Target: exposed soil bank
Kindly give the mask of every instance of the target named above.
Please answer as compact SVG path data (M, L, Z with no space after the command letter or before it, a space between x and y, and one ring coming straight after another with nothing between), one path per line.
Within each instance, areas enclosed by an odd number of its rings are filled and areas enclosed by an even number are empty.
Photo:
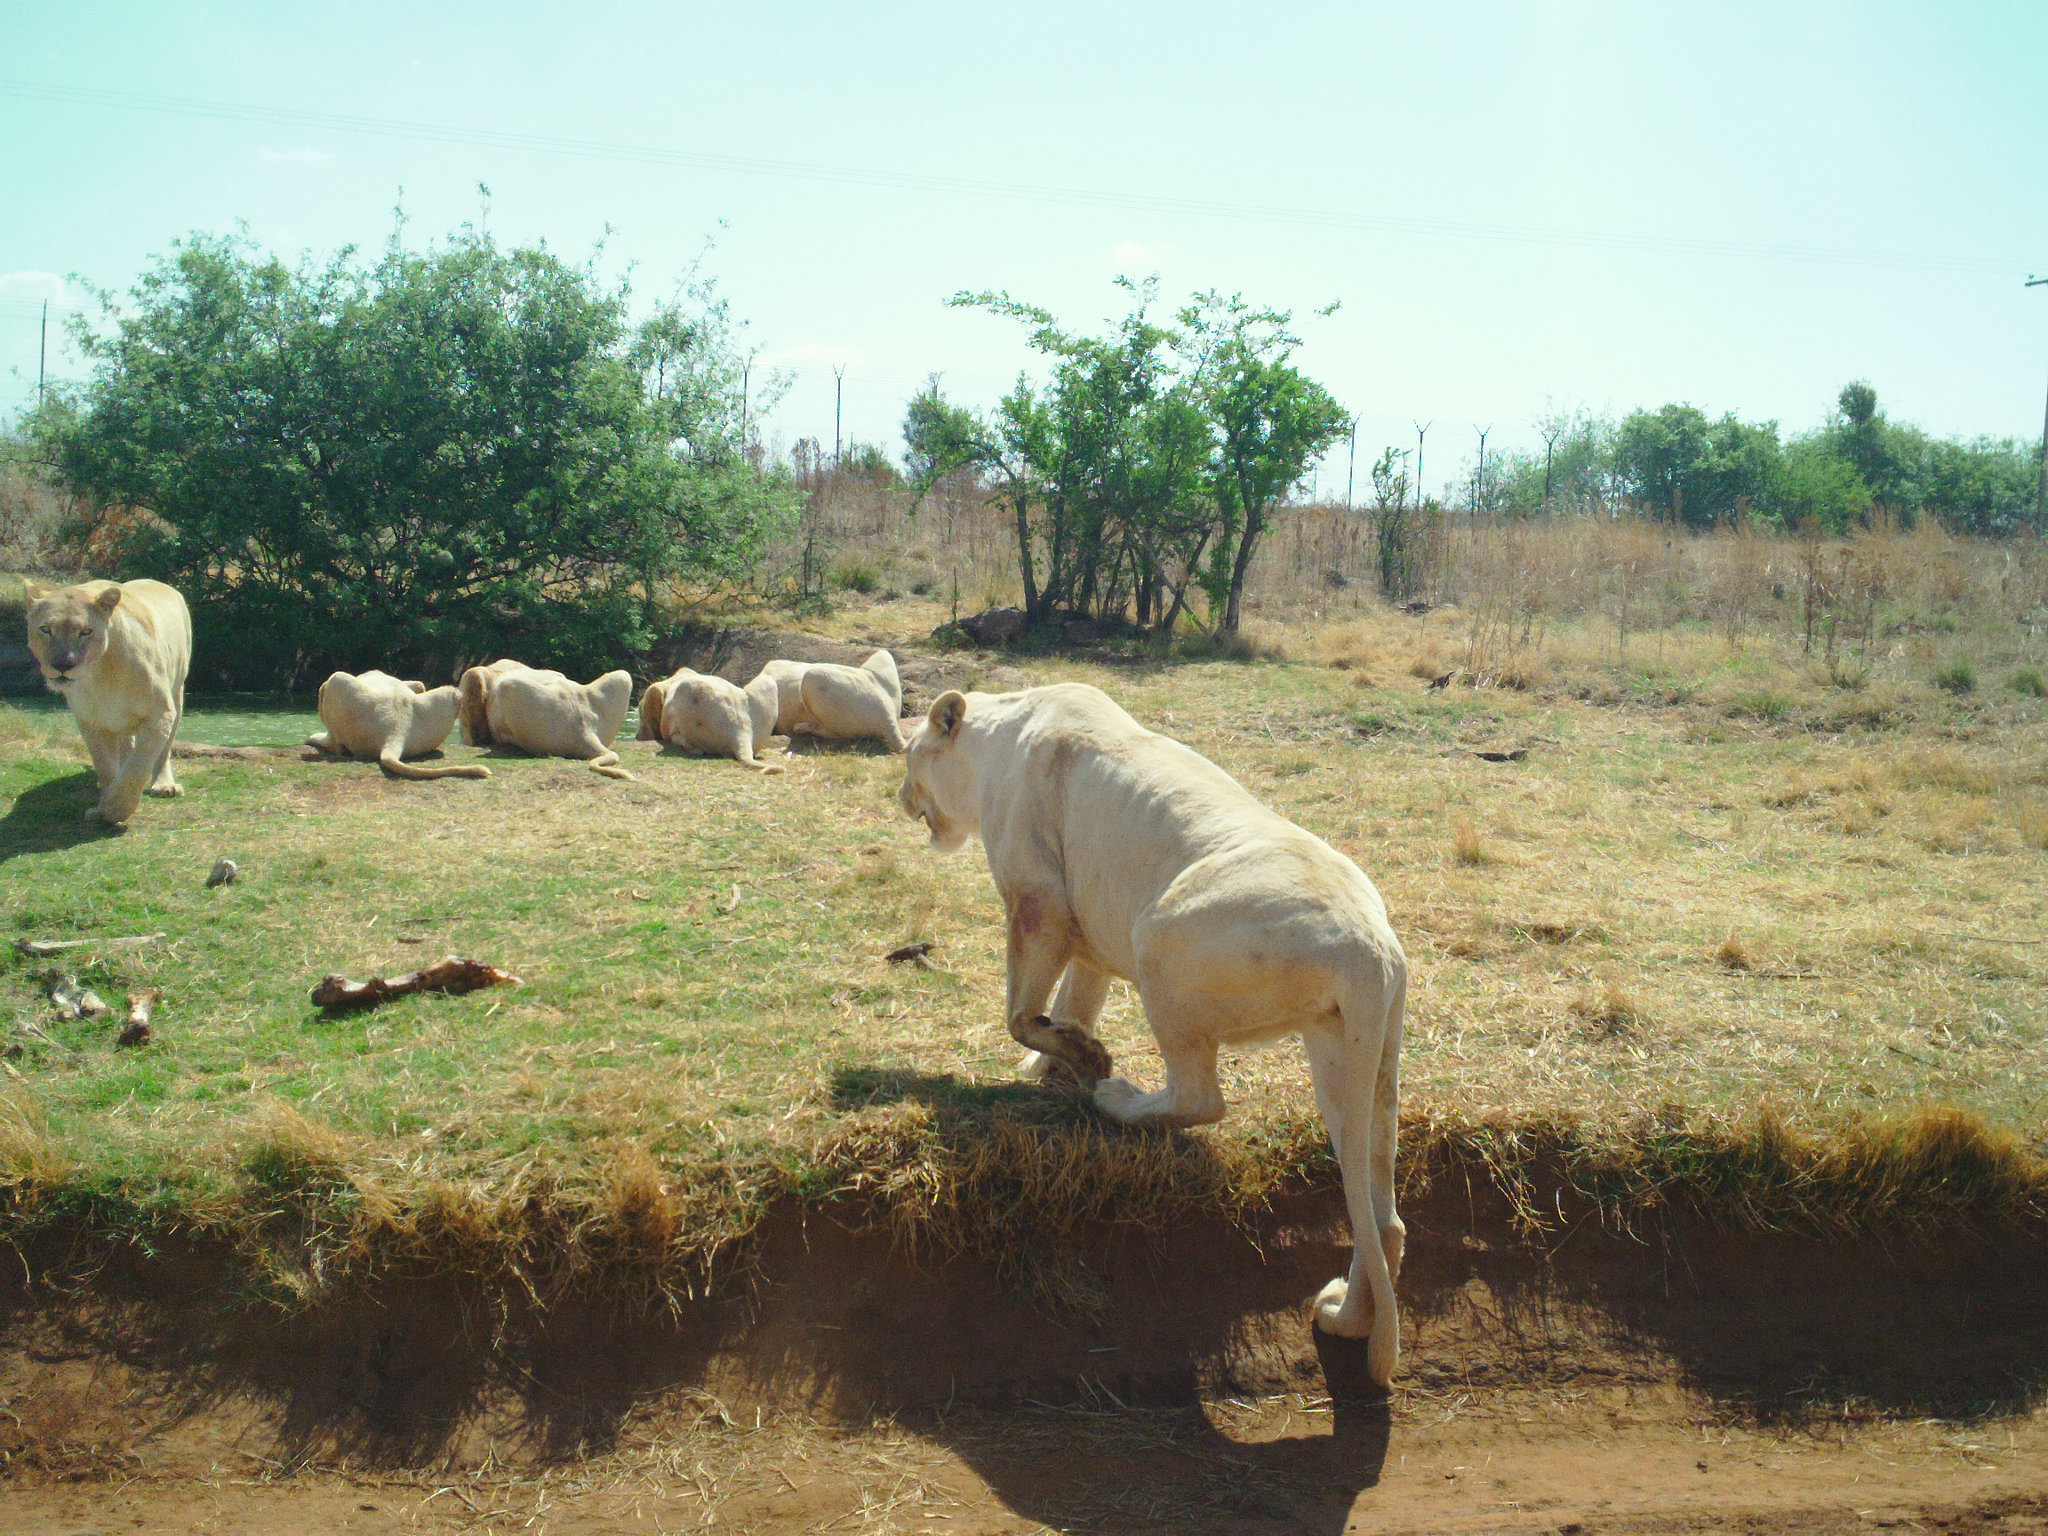
M1357 1351L1312 1337L1306 1303L1346 1259L1341 1208L1331 1195L1294 1199L1250 1234L1217 1224L1158 1237L1112 1227L1005 1269L980 1261L913 1264L881 1234L785 1210L757 1247L753 1279L722 1300L656 1313L598 1295L540 1310L525 1296L487 1293L456 1278L398 1280L291 1314L247 1299L217 1252L43 1242L11 1263L0 1309L10 1393L70 1361L107 1366L157 1399L153 1426L230 1408L281 1462L341 1456L362 1464L415 1466L495 1450L544 1457L606 1448L632 1416L679 1393L712 1392L736 1414L763 1407L839 1421L930 1407L1077 1401L1101 1389L1132 1406L1171 1406L1228 1396L1354 1391ZM1845 1405L1880 1415L2024 1414L2048 1396L2048 1233L2033 1228L1954 1234L1938 1242L1831 1244L1671 1221L1642 1241L1583 1222L1543 1241L1518 1236L1489 1192L1449 1180L1407 1212L1411 1248L1400 1286L1406 1334L1402 1381L1410 1390L1673 1385L1718 1412L1781 1421Z

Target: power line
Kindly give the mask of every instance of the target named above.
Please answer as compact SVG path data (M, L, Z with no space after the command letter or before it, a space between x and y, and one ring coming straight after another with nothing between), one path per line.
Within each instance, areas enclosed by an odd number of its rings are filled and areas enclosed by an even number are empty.
M750 175L1158 213L1173 213L1240 221L1370 230L1391 234L1877 268L2010 275L2024 264L1999 258L1799 246L1412 218L946 176L738 156L444 124L0 79L0 94L56 102L339 131L493 148L505 148Z

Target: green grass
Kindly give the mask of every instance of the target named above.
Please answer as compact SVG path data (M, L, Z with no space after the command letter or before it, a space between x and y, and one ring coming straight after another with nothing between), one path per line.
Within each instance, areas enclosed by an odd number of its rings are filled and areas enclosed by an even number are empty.
M339 1232L406 1230L412 1248L500 1242L550 1201L577 1212L574 1241L593 1264L630 1252L700 1261L778 1197L881 1200L912 1238L985 1243L1057 1211L1148 1221L1199 1205L1247 1210L1283 1181L1329 1177L1305 1072L1292 1049L1226 1058L1230 1120L1193 1136L1141 1138L1103 1128L1072 1098L1010 1081L1015 1049L1001 1028L1001 914L979 852L941 860L894 807L899 759L814 748L775 778L621 743L640 784L610 783L571 763L491 757L492 780L398 783L365 764L188 759L184 799L146 802L126 835L105 836L79 821L93 787L62 713L0 711L0 906L9 938L168 933L161 948L73 952L102 995L162 986L155 1044L119 1051L109 1022L60 1023L39 996L39 960L0 958L0 1015L17 1023L0 1112L0 1150L30 1211L82 1200L111 1219L273 1220L281 1185L328 1200ZM1097 681L1147 722L1205 750L1257 793L1358 859L1380 886L1414 965L1405 1083L1419 1178L1458 1146L1513 1173L1500 1138L1543 1127L1528 1147L1574 1146L1597 1187L1672 1196L1617 1169L1701 1166L1700 1190L1757 1155L1760 1105L1818 1168L1877 1121L1928 1104L1956 1104L2032 1158L2043 1156L2044 946L2048 904L2039 836L2048 761L2041 724L1947 722L1924 740L1780 736L1709 707L1621 709L1476 689L1365 688L1321 665L1225 662L1121 668L1047 661L1018 676ZM452 951L508 967L523 985L328 1019L306 997L322 974L396 973ZM288 742L310 727L302 711L194 706L185 735L226 744ZM1121 1069L1150 1086L1159 1068L1133 997L1118 987L1103 1030ZM938 971L886 965L883 954L908 938L935 939ZM1485 764L1475 748L1535 742L1525 762ZM205 872L223 854L242 864L238 883L207 891ZM1740 970L1715 958L1731 939L1751 958Z

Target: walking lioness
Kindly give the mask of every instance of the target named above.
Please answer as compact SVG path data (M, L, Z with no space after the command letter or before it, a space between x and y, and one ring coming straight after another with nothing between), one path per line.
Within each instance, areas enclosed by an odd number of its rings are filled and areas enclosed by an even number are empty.
M181 720L192 642L188 608L178 591L153 579L118 583L98 579L59 589L30 585L26 637L47 685L68 701L94 764L100 794L85 818L118 826L132 818L143 793L167 797L181 794L171 763L172 743Z
M1218 1121L1225 1111L1216 1071L1218 1047L1300 1034L1341 1171L1355 1247L1348 1277L1332 1280L1317 1297L1315 1320L1332 1335L1369 1338L1367 1372L1383 1388L1397 1365L1399 1338L1394 1292L1405 1240L1393 1188L1406 962L1375 887L1351 860L1260 804L1222 770L1185 746L1143 728L1097 688L1065 683L1003 695L944 693L910 741L900 803L947 853L979 834L1008 916L1007 1022L1033 1073L1054 1056L1094 1083L1097 1108L1122 1123L1187 1126ZM1112 976L1133 980L1164 1061L1165 1087L1149 1094L1115 1077L1094 1031Z

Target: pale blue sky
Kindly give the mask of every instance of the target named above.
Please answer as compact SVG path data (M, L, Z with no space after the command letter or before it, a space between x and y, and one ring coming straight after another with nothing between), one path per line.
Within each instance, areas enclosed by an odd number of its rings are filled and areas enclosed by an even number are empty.
M1430 419L1430 481L1470 455L1476 423L1521 446L1547 404L1619 411L1680 399L1801 430L1823 419L1843 381L1868 377L1891 413L1945 434L2038 435L2048 374L2048 289L2022 290L2028 272L2048 273L2048 7L2035 3L1601 3L1301 5L1062 3L1003 9L923 4L736 6L585 4L104 4L9 0L0 19L0 419L33 396L38 301L71 298L63 273L122 288L177 235L247 223L258 241L291 255L383 240L401 187L414 234L429 237L477 215L487 181L493 232L582 257L610 226L605 259L647 298L666 291L721 222L711 266L766 359L797 373L771 428L783 439L832 433L832 363L845 365L847 434L897 448L903 401L934 370L959 400L992 403L1026 359L1017 326L943 306L956 288L1006 288L1085 325L1116 311L1113 274L1160 272L1168 299L1214 286L1298 312L1341 298L1338 316L1308 323L1300 363L1360 416L1359 460Z

